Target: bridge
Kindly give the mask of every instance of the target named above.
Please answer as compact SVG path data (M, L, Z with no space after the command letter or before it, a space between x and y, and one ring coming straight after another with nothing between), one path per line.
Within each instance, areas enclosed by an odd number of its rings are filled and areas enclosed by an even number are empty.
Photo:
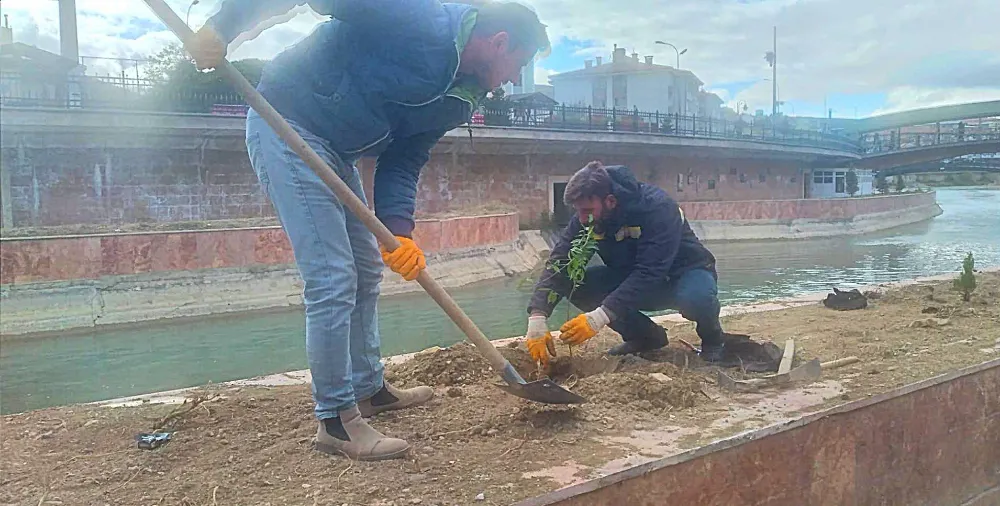
M881 115L855 120L844 125L845 130L861 134L885 131L916 125L923 125L971 120L981 118L1000 117L1000 100L996 100L917 109Z
M818 150L824 165L878 170L943 160L970 154L1000 152L1000 100L921 109L872 117L843 125L850 134L830 134L813 129L791 128L782 119L756 118L748 122L717 117L671 114L630 109L579 107L548 103L495 103L475 117L470 128L499 127L529 137L571 132L578 137L598 137L613 144L615 137L630 143L637 135L656 137L669 144L681 144L691 147L738 145L744 148L754 145L772 150L808 148ZM5 110L26 109L84 110L88 111L177 113L222 117L244 117L248 107L238 94L184 90L165 91L146 80L119 77L64 76L62 84L42 83L6 69L0 76L0 104Z
M914 110L859 120L861 132L859 138L864 157L855 163L856 167L877 170L935 162L967 155L1000 152L1000 101L992 101Z
M987 173L1000 174L1000 157L978 158L960 157L940 162L928 162L894 167L878 171L877 176L888 177L899 175L922 174L971 173Z

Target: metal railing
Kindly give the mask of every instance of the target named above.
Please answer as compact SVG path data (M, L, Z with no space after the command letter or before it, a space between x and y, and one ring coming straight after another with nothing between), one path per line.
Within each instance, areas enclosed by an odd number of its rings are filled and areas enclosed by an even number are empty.
M1000 140L1000 117L975 119L970 125L963 122L940 123L899 128L886 131L865 133L861 138L861 144L865 154L874 155L941 145L946 145Z
M196 89L178 90L161 87L149 80L124 77L75 76L59 81L52 80L50 76L37 76L0 73L0 106L39 108L94 109L203 114L216 114L220 110L230 111L241 110L245 114L247 106L242 97L234 92L201 91Z
M695 138L739 140L831 149L860 154L861 148L856 138L816 131L790 128L780 119L775 123L766 118L753 121L731 120L715 117L647 112L631 109L580 107L560 105L542 107L490 102L473 121L473 125L573 131L616 132ZM167 89L148 80L124 77L75 76L56 82L50 77L0 73L0 106L119 110L241 116L246 114L248 107L240 95L233 92Z
M860 151L860 146L854 138L811 130L795 129L782 124L782 119L773 124L769 119L758 121L729 120L718 117L642 111L634 109L601 108L557 105L546 107L493 106L488 104L483 111L485 125L565 130L620 132L701 138L741 140L835 149L856 153Z

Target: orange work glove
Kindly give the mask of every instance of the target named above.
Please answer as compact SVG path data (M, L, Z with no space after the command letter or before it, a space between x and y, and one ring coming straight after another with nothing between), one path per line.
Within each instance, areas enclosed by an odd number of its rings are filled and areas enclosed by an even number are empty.
M560 329L561 332L560 339L568 344L575 345L579 345L594 337L602 328L610 323L610 319L604 309L600 307L588 313L581 314L565 323Z
M396 236L401 245L392 252L387 251L384 246L380 246L383 262L394 272L401 275L407 281L411 281L415 279L422 270L426 268L426 262L424 254L411 238Z
M528 319L528 326L526 336L526 345L533 360L539 365L544 368L548 368L550 355L554 357L556 353L551 333L548 329L547 324L547 320L545 316L530 316Z
M199 70L213 69L221 66L227 53L227 45L212 28L206 25L201 28L186 44L185 48L193 57Z

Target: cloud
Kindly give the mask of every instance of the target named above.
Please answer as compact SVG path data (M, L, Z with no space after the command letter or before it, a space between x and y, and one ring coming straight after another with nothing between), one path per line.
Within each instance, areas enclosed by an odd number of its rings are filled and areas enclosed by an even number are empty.
M874 115L896 112L921 108L983 101L1000 100L1000 90L988 88L924 88L907 86L895 89L887 95L886 105L874 111Z
M549 77L555 73L552 70L536 65L534 75L536 84L542 84L546 85L550 84L549 81Z
M614 44L673 65L674 50L652 42L663 39L689 51L681 57L681 66L696 73L710 89L727 91L727 102L747 101L752 109L771 109L771 71L762 57L772 46L772 27L778 26L778 99L789 103L822 105L826 96L859 97L856 105L862 114L970 100L1000 99L1000 61L996 24L1000 16L1000 3L996 0L963 0L960 4L937 0L694 0L610 2L603 0L527 0L549 27L550 37L570 59L547 62L536 70L536 82L545 82L552 72L581 68L585 59L608 54ZM176 40L139 0L77 0L81 55L136 59L147 56ZM2 12L10 15L16 40L58 52L58 14L56 1L26 0L3 0ZM288 22L271 28L233 49L232 58L260 57L268 59L309 33L323 19L306 9L295 14ZM191 25L198 27L218 8L219 0L204 0L191 11ZM88 67L97 72L116 73L129 65L107 60L87 60ZM167 0L183 17L190 0ZM870 96L886 97L884 103L871 106Z

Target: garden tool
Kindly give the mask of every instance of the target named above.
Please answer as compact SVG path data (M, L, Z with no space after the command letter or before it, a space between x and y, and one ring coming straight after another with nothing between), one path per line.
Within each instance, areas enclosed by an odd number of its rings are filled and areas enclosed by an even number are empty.
M390 252L401 246L396 238L373 213L231 63L225 59L216 71L221 73L292 150L296 152L319 177L327 184L341 202L356 215ZM584 398L566 389L549 379L527 382L499 352L438 282L424 269L416 280L486 358L493 369L499 372L505 383L497 386L505 391L521 398L549 404L572 404L586 402ZM195 34L163 0L144 0L167 27L185 43ZM344 166L343 160L335 153L331 152L335 165Z

